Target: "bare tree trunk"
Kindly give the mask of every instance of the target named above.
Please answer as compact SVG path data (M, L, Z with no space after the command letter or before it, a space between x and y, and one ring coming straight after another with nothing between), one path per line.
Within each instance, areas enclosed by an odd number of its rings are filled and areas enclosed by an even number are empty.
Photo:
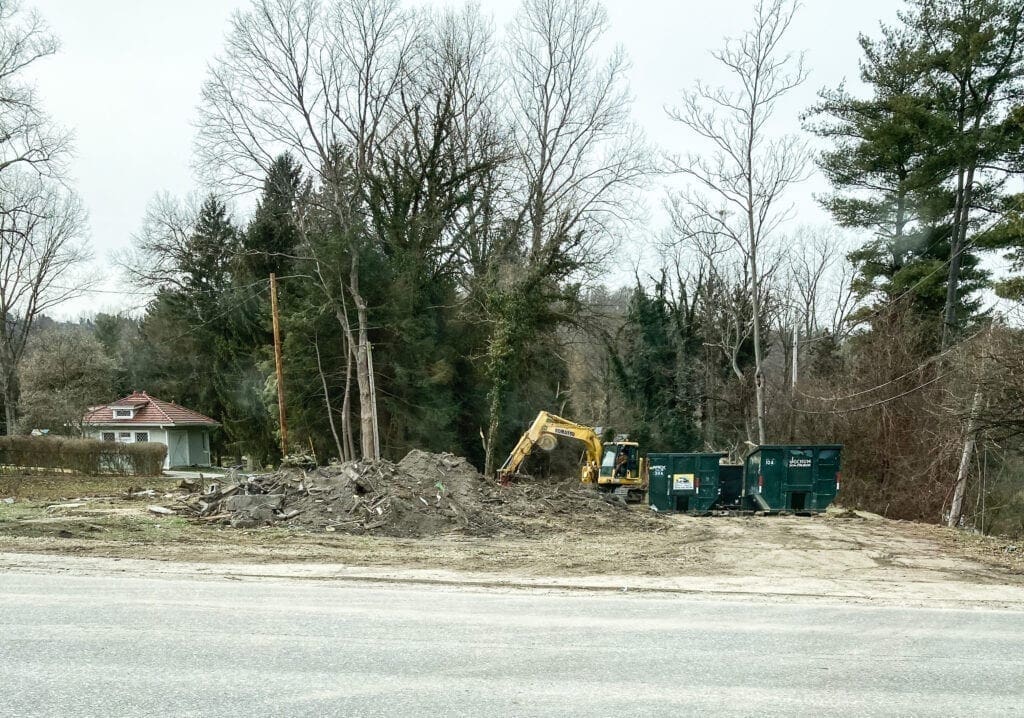
M7 435L14 435L18 431L16 410L18 402L18 392L16 386L11 386L11 379L8 378L3 388L3 393L5 416L5 431Z
M750 258L751 270L752 305L752 335L755 363L755 375L756 421L759 444L766 444L765 408L764 391L765 378L763 368L763 356L761 338L761 313L756 258L756 243L752 241Z
M970 167L966 173L966 178L961 174L959 178L954 226L954 236L950 246L951 253L947 281L942 342L943 349L948 348L956 334L956 306L963 252L965 248L970 203L972 199L974 168Z
M495 458L497 447L498 434L500 423L500 416L502 405L500 392L492 389L492 393L490 405L490 415L486 440L484 476L493 477L496 471Z
M798 397L797 389L799 366L799 329L798 325L794 324L792 342L792 362L790 374L791 385L790 383L791 399L789 427L789 435L788 439L791 444L795 441L796 427L796 421Z
M314 336L314 345L318 372L321 380L324 396L325 407L330 428L340 460L344 460L344 451L335 424L328 386L322 365L318 336Z
M346 359L345 389L342 405L342 431L344 439L343 460L348 461L356 458L351 418L351 391L352 373L355 354L355 350L350 322L347 313L347 308L344 304L335 308L335 315L343 331L343 349Z
M714 370L716 362L712 350L705 341L703 348L704 382L705 389L703 402L705 407L703 419L703 429L704 451L711 451L714 443L716 422L715 403L711 388L715 385L716 374ZM715 295L711 289L714 285L714 277L712 276L706 295L702 334L706 338L714 336L714 327L712 317L716 309L714 302Z
M962 516L968 475L976 443L976 433L977 413L980 407L981 393L976 391L973 398L970 413L965 431L964 445L957 475L952 503L947 523L950 528L959 526Z
M761 337L761 320L760 281L758 265L758 248L760 243L758 214L758 200L754 185L754 148L758 138L758 97L752 93L750 103L747 128L746 159L745 176L747 193L746 200L748 245L747 249L750 271L752 322L752 336L755 364L755 377L754 375L758 444L766 444L763 356Z
M15 435L18 431L18 408L20 400L20 380L18 367L19 362L9 349L11 339L3 334L0 339L0 392L3 396L5 423L5 431L7 435ZM4 317L0 317L1 322Z
M349 284L348 288L356 307L358 340L356 355L356 371L360 405L360 432L361 458L375 460L379 458L379 440L377 432L374 387L371 379L372 365L369 350L367 306L359 290L358 261L353 257Z

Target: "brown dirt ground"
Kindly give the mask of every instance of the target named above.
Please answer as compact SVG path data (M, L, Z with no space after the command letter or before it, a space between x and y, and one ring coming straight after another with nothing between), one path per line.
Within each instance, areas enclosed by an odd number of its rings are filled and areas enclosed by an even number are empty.
M529 511L530 496L550 496L544 488L525 488L502 519L514 528L494 536L469 536L455 532L417 538L347 534L283 525L246 530L204 524L179 516L157 516L146 511L154 503L174 508L176 496L169 482L146 482L158 489L157 497L127 498L125 491L140 481L127 479L66 483L66 477L32 478L20 482L15 503L0 502L0 553L42 553L220 563L319 562L370 567L420 568L527 576L751 576L837 580L944 582L1024 585L1024 547L998 538L977 536L936 526L887 520L870 514L838 511L815 517L694 517L654 515L643 505L597 511ZM0 498L13 487L0 476Z

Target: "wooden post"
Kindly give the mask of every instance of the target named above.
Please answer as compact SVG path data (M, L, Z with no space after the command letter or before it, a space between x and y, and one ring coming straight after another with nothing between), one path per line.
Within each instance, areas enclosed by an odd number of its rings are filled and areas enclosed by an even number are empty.
M286 455L288 451L288 439L283 382L283 366L277 298L277 283L275 273L270 273L270 286L273 332L279 414L280 438L282 455Z

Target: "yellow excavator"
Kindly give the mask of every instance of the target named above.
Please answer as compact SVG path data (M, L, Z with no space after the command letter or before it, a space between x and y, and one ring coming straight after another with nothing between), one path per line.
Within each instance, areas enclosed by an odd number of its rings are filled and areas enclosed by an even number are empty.
M546 451L554 450L559 438L573 439L583 443L585 450L581 467L581 480L584 484L593 485L600 490L617 493L628 501L643 501L646 489L646 460L639 457L639 445L625 437L617 437L615 441L603 443L595 429L560 417L542 410L530 427L522 436L497 473L498 482L505 484L516 477L523 462L536 446Z

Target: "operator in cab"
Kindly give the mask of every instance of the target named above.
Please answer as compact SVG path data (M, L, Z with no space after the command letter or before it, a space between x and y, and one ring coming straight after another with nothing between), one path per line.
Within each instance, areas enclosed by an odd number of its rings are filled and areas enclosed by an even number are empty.
M622 446L616 460L614 475L616 477L626 477L628 472L629 455L626 447Z

